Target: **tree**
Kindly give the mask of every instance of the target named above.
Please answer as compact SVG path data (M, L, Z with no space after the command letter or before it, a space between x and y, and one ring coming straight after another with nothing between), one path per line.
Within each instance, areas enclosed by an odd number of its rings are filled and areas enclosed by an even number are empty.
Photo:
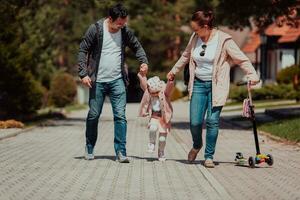
M205 4L214 5L217 16L217 23L230 26L232 28L236 29L240 29L246 26L251 26L251 19L259 29L263 29L274 22L275 22L280 26L284 21L292 25L298 25L296 20L300 4L299 0L257 0L247 1L225 0L206 0L202 1L196 0L197 6Z
M20 11L26 4L26 2L20 1L3 1L0 6L0 59L0 118L6 118L11 117L20 118L28 114L34 113L41 106L42 102L43 89L39 83L35 80L30 71L28 71L29 67L35 65L34 59L32 59L32 55L30 49L22 45L23 39L20 27L20 23L17 18Z
M129 25L135 32L145 49L149 59L151 71L167 71L174 63L178 58L183 40L185 40L188 35L180 30L181 25L186 22L190 15L189 11L194 5L193 1L183 0L172 1L160 0L155 0L151 1L145 2L130 1L126 1L126 4L129 9L130 17ZM129 67L138 65L133 60L131 54L128 60Z

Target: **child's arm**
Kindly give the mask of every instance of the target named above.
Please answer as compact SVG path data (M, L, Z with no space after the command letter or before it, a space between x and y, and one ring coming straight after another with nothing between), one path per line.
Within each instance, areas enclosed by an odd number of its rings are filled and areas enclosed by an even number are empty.
M140 86L143 91L147 90L147 77L144 75L143 75L139 72L137 75L139 79L140 83Z
M167 82L165 90L165 94L168 98L169 97L174 87L174 81L175 83L174 79L169 79Z

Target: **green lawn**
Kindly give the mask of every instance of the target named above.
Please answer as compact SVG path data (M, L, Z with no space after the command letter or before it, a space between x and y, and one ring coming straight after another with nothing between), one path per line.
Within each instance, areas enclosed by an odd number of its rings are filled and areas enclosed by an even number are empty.
M277 100L259 100L261 101L256 100L258 101L253 101L253 105L254 104L256 109L263 108L278 108L287 106L291 106L298 105L300 106L300 103L295 101ZM242 104L244 103L240 102L233 102L235 103L230 103L225 105L224 108L227 107L229 108L223 110L222 112L224 112L237 111L242 109ZM241 106L240 108L234 108L230 109L230 106Z
M74 104L72 105L66 106L65 108L61 108L51 107L44 108L39 110L36 115L33 115L33 116L29 118L24 120L25 126L28 127L34 126L39 124L43 124L46 120L55 119L62 119L66 118L65 113L69 113L73 111L84 109L86 109L88 106L84 104Z
M270 103L275 103L280 104L281 102L285 102L290 100L275 99L273 100L253 100L253 103L263 105L268 105ZM242 105L243 102L241 101L233 101L231 102L227 102L225 106L233 106Z
M65 107L66 112L69 112L79 110L86 109L88 106L84 104L73 104L75 105L70 105Z
M296 142L300 142L300 118L293 118L295 119L290 119L278 120L273 122L269 122L258 126L258 129L272 134L273 135L292 141Z

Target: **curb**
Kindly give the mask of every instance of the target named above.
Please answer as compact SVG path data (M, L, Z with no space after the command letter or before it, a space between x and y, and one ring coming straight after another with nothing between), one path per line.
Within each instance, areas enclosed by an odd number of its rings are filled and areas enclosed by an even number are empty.
M22 133L28 132L36 128L36 126L32 126L34 127L25 128L18 131L6 134L5 133L0 135L0 141L6 139L17 136L18 135Z
M277 136L273 135L270 133L263 131L259 130L258 133L267 137L267 138L272 140L278 142L290 145L295 145L299 147L300 147L300 142L295 142L288 140L284 138L281 138Z
M273 141L282 143L290 145L295 145L300 147L300 142L295 142L273 135L272 134L261 130L257 130L259 135L262 135ZM247 130L250 128L248 127L246 127L239 124L240 123L233 122L229 120L222 119L222 122L228 124L228 125L233 127L233 129L236 129L237 127Z

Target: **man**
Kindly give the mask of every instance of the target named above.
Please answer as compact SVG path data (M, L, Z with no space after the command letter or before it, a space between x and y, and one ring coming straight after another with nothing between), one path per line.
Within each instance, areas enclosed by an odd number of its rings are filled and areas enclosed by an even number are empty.
M128 11L121 4L117 4L108 10L108 17L100 20L96 24L92 24L88 29L83 38L80 44L78 59L78 63L79 75L83 84L89 87L89 110L86 122L86 139L85 158L88 160L94 160L94 147L96 143L98 132L98 122L102 109L106 94L110 97L110 101L112 106L114 121L114 147L116 155L116 160L122 163L130 163L126 153L126 141L127 123L125 114L126 102L126 87L128 84L128 75L124 63L124 59L125 47L127 46L134 52L136 57L140 63L140 68L146 75L148 68L148 61L145 52L137 39L130 30L126 27Z

